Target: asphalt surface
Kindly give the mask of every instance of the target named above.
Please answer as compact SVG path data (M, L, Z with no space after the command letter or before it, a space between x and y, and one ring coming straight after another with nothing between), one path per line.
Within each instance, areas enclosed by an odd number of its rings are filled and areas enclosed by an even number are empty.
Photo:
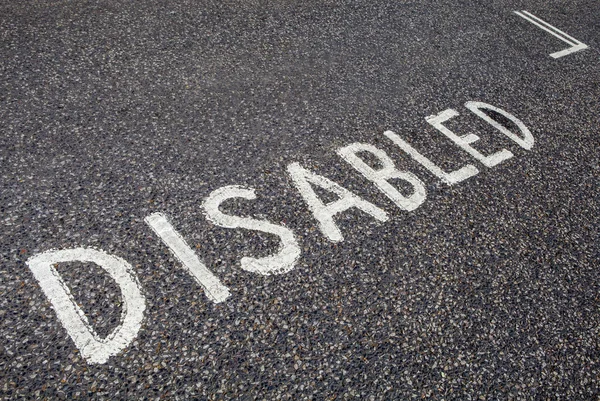
M539 399L588 400L600 398L600 4L594 0L562 1L197 1L4 1L0 6L0 257L0 396L4 399L255 399L274 400ZM25 262L44 251L80 247L100 249L132 265L147 305L140 329L132 343L102 364L87 363ZM240 269L240 259L277 254L279 237L257 231L219 227L206 218L202 203L211 192L229 184L256 189L256 200L233 199L221 205L222 212L264 219L292 230L302 253L288 273L265 276ZM425 184L428 198L414 211L403 211L336 154L337 149L355 142L369 143L387 152L398 169L414 172ZM123 308L120 286L98 265L74 261L54 266L100 338L108 335L119 323ZM354 208L334 217L344 241L332 242L325 235L286 171L294 163L334 181L387 212L386 223ZM214 303L143 219L155 212L162 212L210 270L232 293L224 302ZM465 108L466 101L486 102L513 114L528 127L536 141L527 151ZM475 133L482 139L472 145L486 155L506 147L514 157L488 169L424 120L451 107L461 114L444 124L458 134ZM447 172L472 163L480 173L450 187L404 153L382 133L392 130ZM513 13L525 9L590 47L554 60L550 54L571 46ZM324 202L337 200L330 192L314 188ZM496 119L517 134L515 126L495 114Z

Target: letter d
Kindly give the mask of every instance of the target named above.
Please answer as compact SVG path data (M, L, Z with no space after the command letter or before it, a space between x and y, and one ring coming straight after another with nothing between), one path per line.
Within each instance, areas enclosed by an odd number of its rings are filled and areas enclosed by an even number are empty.
M99 250L84 248L48 251L31 257L26 263L38 281L44 293L52 305L60 321L87 362L93 364L105 363L111 356L115 355L129 345L137 335L140 328L145 309L145 300L131 266L122 259ZM74 261L89 262L97 264L107 272L116 282L120 288L123 300L121 320L119 325L105 338L100 338L89 323L87 318L72 296L69 289L56 270L53 265L58 263Z

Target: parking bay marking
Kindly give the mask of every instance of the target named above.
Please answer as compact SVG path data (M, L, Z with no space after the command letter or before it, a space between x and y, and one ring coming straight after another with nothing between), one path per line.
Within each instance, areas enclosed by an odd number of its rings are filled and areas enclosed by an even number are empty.
M63 250L51 250L32 256L26 262L55 311L59 320L88 363L103 363L127 347L135 338L141 327L145 309L145 299L132 266L120 258L92 248L76 248ZM99 338L57 271L53 264L75 261L96 263L107 272L120 287L123 300L121 321L106 338ZM282 274L292 270L300 254L300 249L292 230L284 226L257 219L226 215L217 208L223 201L233 198L255 199L254 189L232 185L214 190L206 199L203 205L206 218L216 225L228 228L241 228L260 231L279 236L281 243L278 254L261 258L241 258L241 268L261 275ZM321 228L322 234L332 242L343 241L343 236L332 217L354 206L381 222L389 219L384 210L352 193L331 180L305 169L296 162L288 165L288 174ZM411 211L419 207L426 199L425 186L417 176L409 171L398 171L385 151L365 143L354 143L336 150L337 154L373 184L402 210ZM229 289L209 270L162 213L154 213L144 219L203 289L208 299L216 303L223 302L231 295ZM527 127L517 118L501 109L482 102L466 102L465 107L526 150L531 150L535 140ZM503 149L486 157L471 146L480 139L476 134L457 135L442 124L460 114L449 108L436 115L426 117L426 121L489 169L513 156L511 151ZM479 173L479 169L470 163L452 172L446 172L393 132L387 130L384 135L415 161L444 183L454 185ZM556 59L589 47L585 44L523 9L513 13L572 46L549 55ZM523 137L512 132L485 113L485 109L501 114L516 124ZM313 184L338 195L339 200L324 205L312 188ZM403 180L412 185L413 193L406 197L387 181L394 178ZM360 152L369 152L384 165L378 171L372 168L359 156Z
M570 45L572 46L568 48L551 54L549 55L554 58L559 58L578 51L583 50L588 48L588 46L555 27L532 14L524 10L520 11L514 11L514 13L533 24Z

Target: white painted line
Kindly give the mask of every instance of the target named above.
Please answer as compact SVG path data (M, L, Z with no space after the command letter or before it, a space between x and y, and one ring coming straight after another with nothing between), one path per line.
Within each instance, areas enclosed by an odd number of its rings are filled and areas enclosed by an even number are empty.
M426 197L426 190L424 185L418 177L410 172L397 170L391 158L382 150L370 144L364 143L353 143L337 150L338 155L339 155L366 178L371 181L390 199L400 208L407 211L412 211L419 207L424 201ZM407 197L403 195L392 185L387 181L391 179L401 179L412 186L413 190L412 194ZM362 160L358 155L362 152L367 152L377 157L383 167L377 171Z
M87 248L77 248L64 250L52 250L33 256L26 262L55 311L59 320L87 362L91 364L98 364L105 363L108 359L128 346L135 338L141 326L145 309L145 299L141 292L140 287L130 264L122 259L99 250ZM54 267L54 264L74 261L95 263L106 271L119 286L123 300L121 317L120 322L106 338L100 338L90 324L84 313L77 304L68 287Z
M330 241L335 242L343 241L343 236L332 217L349 209L355 207L371 216L379 221L384 222L388 220L388 215L384 210L354 194L340 185L322 176L305 169L298 163L291 163L287 169L290 177L304 199L315 218L319 223L320 228L322 232ZM312 188L311 184L324 189L337 195L339 199L326 205L322 202Z
M276 255L260 258L245 257L241 259L241 266L244 270L264 275L281 274L291 271L294 267L301 252L293 233L289 228L262 220L251 218L226 215L219 210L219 206L228 199L237 198L252 200L257 199L254 189L237 186L226 186L213 191L207 198L203 205L208 220L219 226L227 228L241 228L273 234L279 237L281 242L279 251Z
M550 54L551 57L555 58L559 58L572 53L588 48L588 46L555 27L532 14L524 10L520 11L514 11L514 13L552 35L560 39L572 47Z
M479 173L479 170L473 165L469 164L457 170L447 173L428 159L428 158L421 154L409 144L392 131L384 131L384 135L390 139L395 144L408 154L415 160L437 177L447 184L452 185L467 179Z
M199 285L203 287L206 296L214 302L219 303L225 301L230 295L228 288L222 284L218 278L202 263L196 254L189 246L178 232L172 226L165 215L161 213L154 213L144 219L145 221L169 248L182 264L195 279Z
M567 41L571 43L569 44L575 45L582 42L580 42L566 33L551 25L545 21L534 15L525 10L522 10L521 13L526 15L535 20L539 23L559 34L563 36L566 42Z

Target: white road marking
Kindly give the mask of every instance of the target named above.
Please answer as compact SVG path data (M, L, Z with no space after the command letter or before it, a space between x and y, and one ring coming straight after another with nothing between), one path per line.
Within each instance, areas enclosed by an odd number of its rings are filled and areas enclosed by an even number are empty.
M355 207L370 215L379 221L384 222L388 220L387 212L354 194L333 181L305 169L297 163L293 163L288 166L287 170L295 185L304 199L315 218L319 223L322 232L331 242L339 242L343 240L343 235L333 220L333 216L346 210ZM311 184L315 185L336 194L340 199L326 205L321 201L313 190Z
M444 122L459 115L459 113L452 109L447 109L437 115L426 117L426 121L475 158L488 167L493 167L505 160L509 159L514 156L509 150L504 149L488 156L484 155L472 147L470 144L480 139L476 134L468 134L464 136L459 136L443 125Z
M27 263L56 312L59 319L88 363L103 363L129 345L139 332L145 309L145 301L132 268L124 260L95 249L77 248L59 251L51 250L31 257ZM99 338L53 265L58 263L71 261L94 262L107 271L120 287L123 299L123 310L120 324L104 339ZM218 210L223 201L233 198L256 199L254 189L237 186L226 186L213 191L206 199L203 206L208 219L219 226L261 231L279 236L281 244L278 254L262 258L241 258L242 269L265 275L285 273L293 269L301 251L293 232L286 227L263 220L227 215ZM354 194L337 183L303 168L299 163L291 163L287 168L290 177L319 224L322 232L331 242L343 241L342 233L335 223L333 217L351 208L356 207L381 222L388 221L388 215L384 210ZM353 143L337 150L338 154L365 177L375 183L380 190L402 209L410 211L420 206L426 198L425 186L417 176L408 171L402 172L396 169L392 160L383 150L367 143ZM230 296L229 290L203 263L162 213L155 213L145 218L146 222L169 248L182 264L203 288L207 297L216 303L222 302ZM468 109L527 150L533 147L534 139L528 128L512 114L486 103L470 101L464 104ZM448 174L416 150L392 131L387 131L383 134L432 173L446 183L452 185L478 174L479 169L469 164ZM458 136L441 124L459 114L454 110L448 109L435 116L428 117L427 121L464 149L490 167L513 155L505 149L490 156L484 156L467 146L480 138L473 134ZM517 125L523 137L512 132L481 110L485 109L499 113ZM406 198L388 181L392 179L402 179L413 185L413 193ZM325 205L314 191L312 185L336 194L339 199ZM362 152L368 152L378 158L383 167L377 170L371 167L358 155Z
M64 250L51 250L31 257L26 263L39 283L44 293L52 305L60 321L87 362L91 364L98 364L105 363L111 356L115 355L129 345L137 335L144 315L145 307L145 299L141 292L140 287L132 268L125 260L96 249L84 248L76 248ZM100 338L90 324L84 313L77 304L68 287L54 267L54 264L75 261L94 263L103 268L119 286L123 300L121 317L120 322L106 338Z
M271 256L260 258L245 257L241 259L241 266L244 270L258 273L263 275L280 274L286 273L293 269L301 252L298 243L291 230L283 226L273 224L267 221L251 218L226 215L219 210L219 206L225 201L232 198L241 198L251 200L257 199L254 189L237 186L226 186L213 191L206 199L203 205L206 216L210 221L219 226L227 228L242 228L256 231L260 231L276 235L280 238L281 244L278 254Z
M396 169L392 160L384 151L370 144L362 143L353 143L337 150L338 155L339 155L366 178L371 181L390 199L400 208L407 211L411 211L417 208L423 203L426 198L426 190L424 185L418 177L410 172L402 172ZM395 187L387 181L391 179L401 179L411 184L413 188L412 194L408 197L403 196ZM376 171L357 155L361 152L368 152L376 156L384 167Z
M145 218L145 221L169 248L182 264L195 279L199 285L203 288L206 295L209 299L216 303L224 302L230 295L228 288L222 284L220 280L202 263L196 254L189 246L178 232L172 226L165 215L161 213L155 213Z
M384 131L384 135L387 137L415 160L437 177L447 184L452 185L467 179L479 173L479 170L474 166L469 164L461 168L450 173L445 172L426 157L421 154L405 141L392 131Z
M483 102L473 101L465 102L465 107L504 134L509 138L525 149L527 150L531 150L535 141L533 136L530 131L520 119L502 109ZM522 138L515 134L483 112L482 109L490 110L502 115L508 119L515 123L524 136L523 138Z
M514 13L540 28L563 41L572 47L550 54L551 57L555 58L559 58L578 51L589 48L588 46L555 27L532 14L524 10L520 11L514 11Z

